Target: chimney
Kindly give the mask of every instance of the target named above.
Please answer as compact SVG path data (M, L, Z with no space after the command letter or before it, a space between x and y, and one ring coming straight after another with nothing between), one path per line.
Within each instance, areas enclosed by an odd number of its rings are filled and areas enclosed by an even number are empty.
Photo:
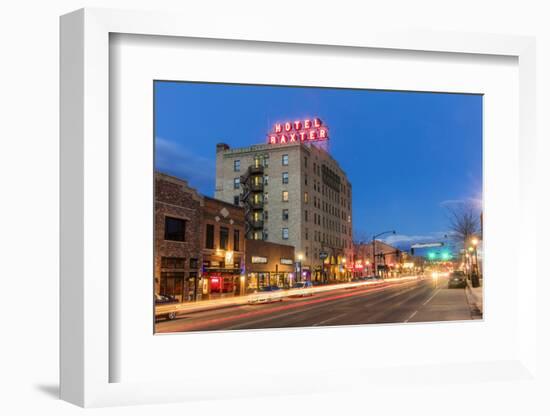
M216 153L222 152L227 150L231 147L228 144L224 143L218 143L216 146Z

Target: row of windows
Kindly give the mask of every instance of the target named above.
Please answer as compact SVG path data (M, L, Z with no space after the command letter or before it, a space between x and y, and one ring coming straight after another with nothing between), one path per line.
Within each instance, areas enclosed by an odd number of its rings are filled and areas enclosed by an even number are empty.
M263 155L261 156L256 156L254 159L254 165L257 166L261 166L268 167L269 163L269 155ZM233 161L233 171L236 172L240 172L241 170L241 161L237 159ZM281 157L281 165L284 166L288 166L289 164L289 155L284 153Z
M165 233L164 240L185 242L185 238L186 220L178 218L169 217L165 217ZM219 249L228 250L229 234L229 228L221 226L219 230ZM206 229L205 248L214 249L214 224L206 224ZM240 229L233 229L233 251L240 251Z
M288 184L289 182L289 176L288 172L282 172L282 184ZM233 185L234 189L239 189L240 187L240 177L235 177L233 181ZM268 185L268 181L269 177L270 176L266 175L263 178L263 183L264 185ZM260 185L260 181L256 181L256 184Z
M161 268L166 269L184 269L186 264L186 258L180 257L161 257ZM189 258L189 269L198 269L198 258Z
M229 228L221 226L219 229L219 249L228 250L229 236ZM215 232L213 224L206 224L206 229L205 248L210 249L214 249L214 236ZM240 251L240 229L233 229L233 251Z

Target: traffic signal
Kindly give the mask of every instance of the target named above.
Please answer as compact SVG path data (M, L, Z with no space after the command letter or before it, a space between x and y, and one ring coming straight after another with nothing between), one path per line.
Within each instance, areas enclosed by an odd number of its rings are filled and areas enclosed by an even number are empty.
M427 256L429 260L434 260L436 256L436 253L432 251L431 251L427 253Z

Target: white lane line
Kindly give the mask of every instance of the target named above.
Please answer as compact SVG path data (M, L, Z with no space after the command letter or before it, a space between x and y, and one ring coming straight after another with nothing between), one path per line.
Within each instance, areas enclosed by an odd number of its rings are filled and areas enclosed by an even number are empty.
M317 323L316 323L311 326L319 326L329 322L337 319L346 315L347 315L347 313L343 313L343 314L338 315L327 319Z
M425 305L432 300L441 289L437 289L431 297L422 304Z
M406 323L410 321L418 312L418 310L417 310L411 314L408 319L403 322Z

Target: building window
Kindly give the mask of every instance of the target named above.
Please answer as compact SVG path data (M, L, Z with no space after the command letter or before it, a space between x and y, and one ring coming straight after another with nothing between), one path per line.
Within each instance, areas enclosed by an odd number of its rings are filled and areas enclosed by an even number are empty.
M304 202L307 203L308 203L308 192L304 192Z
M306 209L304 212L305 218L306 223L308 220L308 212Z
M196 258L191 258L190 261L190 266L189 264L190 269L197 269L198 267L198 259Z
M253 235L253 239L256 240L262 240L262 232L260 231L255 231Z
M183 302L184 300L184 272L161 272L160 281L160 294L165 295L170 295L175 297L178 301Z
M210 249L214 249L214 225L212 224L206 224L206 231L205 248Z
M166 269L184 269L185 267L185 258L179 257L161 257L161 268Z
M233 250L236 251L240 251L240 232L238 229L234 229L234 233Z
M266 203L268 202L268 192L265 192L263 196L263 202Z
M220 237L220 249L225 250L229 249L228 248L229 231L227 227L220 227L220 233L219 231Z
M288 172L283 172L282 175L282 183L284 184L288 184Z
M268 220L268 211L263 211L263 220L266 221Z
M284 154L283 156L282 154L282 165L284 166L288 166L289 162L288 154Z
M182 219L169 217L165 217L165 240L176 241L181 241L181 242L185 241L185 225L186 221Z
M307 187L308 184L308 178L307 173L304 177L304 182Z
M289 210L287 209L283 209L282 212L282 220L283 220L287 221L289 218Z
M288 228L283 228L282 231L282 239L284 240L288 240L289 236Z
M268 239L268 230L266 229L264 229L262 234L264 242L265 241L269 240Z
M240 202L240 200L239 195L235 195L234 198L234 205L238 206Z
M305 240L308 240L309 238L308 228L306 228L305 231Z
M268 185L269 180L269 176L268 175L264 175L264 185Z
M304 157L304 167L307 168L308 166L308 158L306 157Z
M234 160L234 170L235 172L239 172L240 170L240 160Z
M284 202L288 202L289 198L289 194L288 191L282 191L282 201Z
M263 156L263 163L264 167L266 167L267 169L269 160L269 155L267 154Z
M234 179L234 189L239 189L240 185L240 179L241 178L237 177L235 178Z

